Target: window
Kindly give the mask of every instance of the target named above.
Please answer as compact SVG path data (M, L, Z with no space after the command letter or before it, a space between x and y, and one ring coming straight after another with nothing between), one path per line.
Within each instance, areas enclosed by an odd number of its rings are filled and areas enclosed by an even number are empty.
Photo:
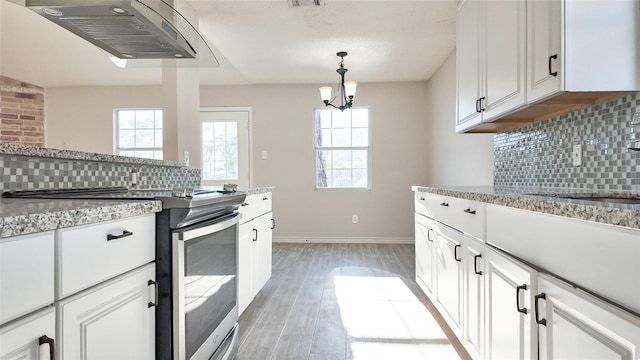
M209 122L203 121L202 126L203 164L202 172L203 180L238 180L238 123L235 121L213 121Z
M369 188L369 109L363 108L342 111L332 109L315 109L315 127L316 189L337 188Z
M124 109L122 110L115 110L116 142L116 155L163 160L163 122L161 109Z

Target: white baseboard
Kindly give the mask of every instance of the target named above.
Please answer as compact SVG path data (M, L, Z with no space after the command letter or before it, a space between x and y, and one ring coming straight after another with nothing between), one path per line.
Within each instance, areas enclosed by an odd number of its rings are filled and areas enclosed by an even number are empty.
M414 238L399 238L377 237L311 237L289 236L281 236L275 237L274 235L273 240L274 243L359 243L382 244L414 244Z

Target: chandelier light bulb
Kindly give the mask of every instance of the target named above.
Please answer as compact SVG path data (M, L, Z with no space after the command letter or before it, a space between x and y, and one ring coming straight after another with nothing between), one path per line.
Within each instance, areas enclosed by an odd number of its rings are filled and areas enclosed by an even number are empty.
M357 85L357 81L347 81L344 83L345 89L345 95L350 98L351 98L355 97Z
M321 96L321 99L324 101L331 101L332 87L327 86L324 86L319 88Z

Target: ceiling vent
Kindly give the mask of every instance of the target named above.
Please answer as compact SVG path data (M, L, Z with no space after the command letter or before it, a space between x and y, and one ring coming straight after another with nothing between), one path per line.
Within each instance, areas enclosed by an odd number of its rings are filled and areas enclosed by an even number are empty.
M315 6L319 6L324 5L324 0L288 0L288 3L290 7L298 7Z

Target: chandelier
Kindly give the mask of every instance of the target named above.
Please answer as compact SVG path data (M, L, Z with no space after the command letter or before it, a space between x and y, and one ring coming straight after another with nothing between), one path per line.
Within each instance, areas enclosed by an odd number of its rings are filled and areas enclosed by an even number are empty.
M341 97L339 107L331 103L336 99L336 97L332 98L332 87L324 86L319 88L322 100L326 106L330 106L343 111L352 107L353 101L356 93L357 81L344 81L345 74L348 70L343 66L344 57L347 56L347 52L342 51L335 54L340 57L339 68L335 71L340 75L339 90L337 96Z

